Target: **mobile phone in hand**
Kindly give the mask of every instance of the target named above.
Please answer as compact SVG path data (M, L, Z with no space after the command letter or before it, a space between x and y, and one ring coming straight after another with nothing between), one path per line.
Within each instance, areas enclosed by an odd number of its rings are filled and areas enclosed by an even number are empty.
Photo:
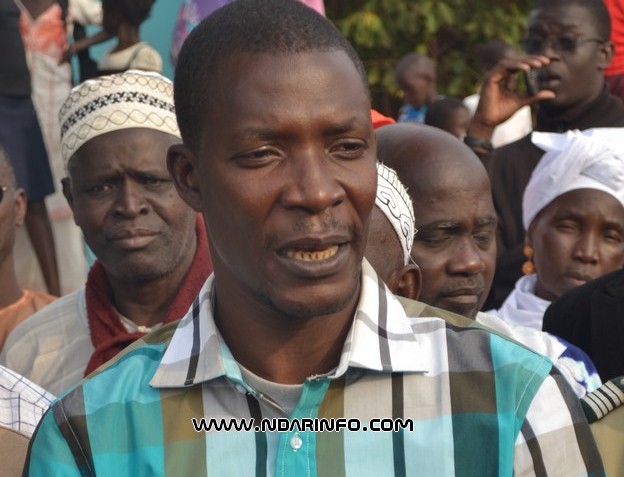
M523 73L527 94L530 96L534 96L540 90L538 82L538 77L539 69L532 68Z

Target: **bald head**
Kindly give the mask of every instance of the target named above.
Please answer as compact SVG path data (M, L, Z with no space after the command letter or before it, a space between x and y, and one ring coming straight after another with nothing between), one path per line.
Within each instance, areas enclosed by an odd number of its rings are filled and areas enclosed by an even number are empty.
M402 123L380 128L377 132L378 159L396 170L400 179L406 186L413 201L417 232L411 255L421 268L423 280L420 301L474 318L484 302L492 282L496 255L495 242L496 220L487 173L477 156L466 146L449 133L427 126Z

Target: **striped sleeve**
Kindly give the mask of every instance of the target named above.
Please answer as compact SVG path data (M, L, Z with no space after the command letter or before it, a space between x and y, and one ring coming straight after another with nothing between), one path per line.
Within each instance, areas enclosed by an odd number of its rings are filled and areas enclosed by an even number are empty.
M515 445L514 462L514 476L553 476L557 475L584 476L602 476L606 475L588 424L577 397L558 371L554 367L552 372L543 382L531 403Z

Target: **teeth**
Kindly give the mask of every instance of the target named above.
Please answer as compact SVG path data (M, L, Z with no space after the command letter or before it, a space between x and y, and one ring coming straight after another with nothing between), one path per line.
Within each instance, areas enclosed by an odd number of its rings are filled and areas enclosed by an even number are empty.
M338 245L334 245L324 250L318 251L297 250L291 249L287 250L286 254L288 258L298 260L309 262L312 261L319 261L326 260L332 257L337 253L338 249Z

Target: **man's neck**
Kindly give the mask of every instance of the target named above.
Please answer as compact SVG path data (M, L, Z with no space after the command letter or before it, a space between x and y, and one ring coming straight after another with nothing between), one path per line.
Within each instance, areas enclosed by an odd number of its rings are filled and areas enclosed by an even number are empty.
M150 327L162 323L167 316L168 311L179 291L180 286L191 265L195 252L194 247L192 253L188 253L182 262L172 271L155 279L144 281L130 282L117 280L109 276L108 277L113 297L113 305L120 314L134 322L135 324Z
M338 313L310 318L300 318L283 315L268 305L260 304L244 296L229 296L220 294L218 285L216 289L215 321L225 341L237 362L264 379L277 383L288 384L301 384L310 376L329 373L337 367L345 341L352 324L359 293Z
M4 308L14 303L19 300L23 293L23 292L18 283L14 269L12 256L10 256L5 258L0 264L0 309Z
M585 100L567 108L563 109L549 108L547 104L543 104L539 106L542 111L542 115L537 115L542 117L547 121L558 121L569 124L574 122L581 118L597 99L601 94L603 90L601 88L596 94Z
M117 34L118 38L118 44L114 50L116 52L121 51L130 47L140 42L139 31L138 27L133 26L128 24L123 24L119 29Z

